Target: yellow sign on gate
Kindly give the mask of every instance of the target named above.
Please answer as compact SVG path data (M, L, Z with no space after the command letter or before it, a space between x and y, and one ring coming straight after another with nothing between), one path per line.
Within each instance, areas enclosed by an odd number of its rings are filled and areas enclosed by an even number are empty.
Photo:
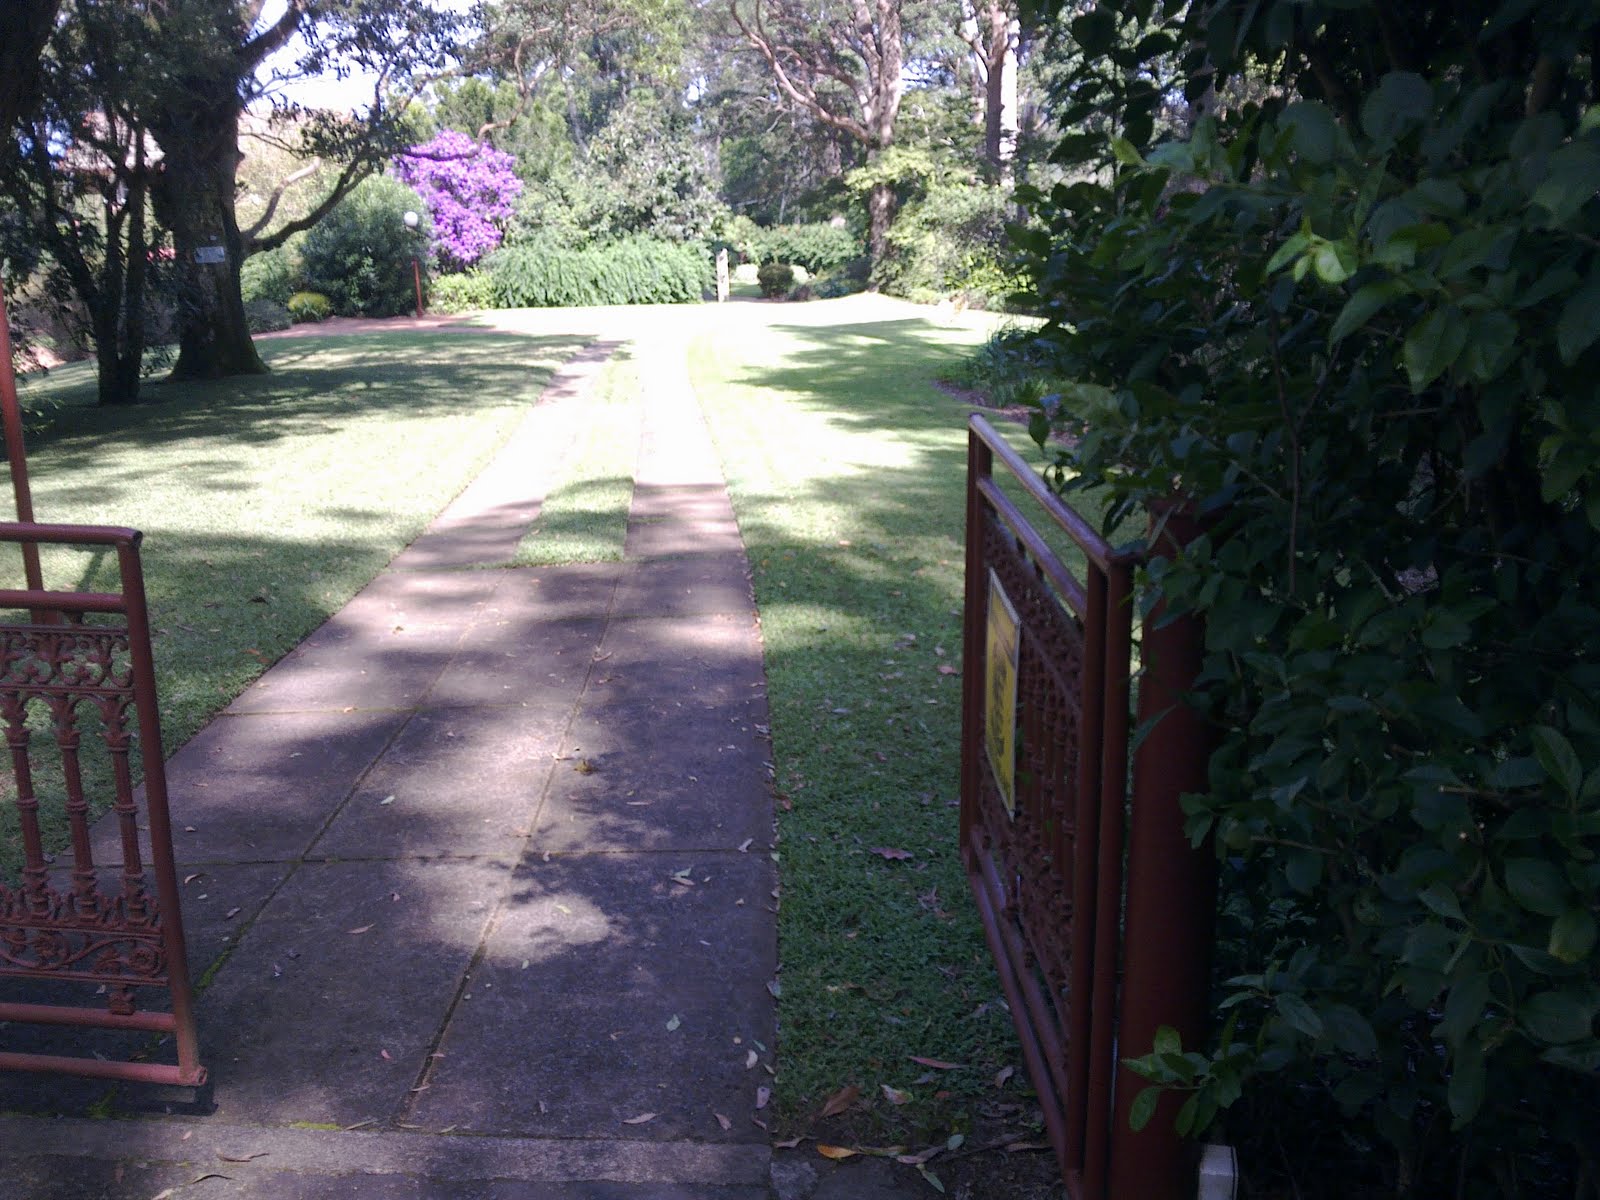
M986 641L986 691L985 722L987 755L1000 795L1009 815L1015 818L1016 722L1020 624L1017 613L993 569L990 573Z

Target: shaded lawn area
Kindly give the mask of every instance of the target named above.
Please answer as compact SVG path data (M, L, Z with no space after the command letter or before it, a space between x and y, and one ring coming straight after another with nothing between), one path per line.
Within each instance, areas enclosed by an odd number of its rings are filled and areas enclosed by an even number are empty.
M786 1130L803 1130L830 1094L854 1083L868 1106L854 1114L856 1137L900 1140L959 1128L974 1113L1015 1126L1033 1113L1017 1046L959 861L957 833L966 407L933 387L984 335L918 316L839 326L814 325L804 320L705 336L691 347L691 371L722 459L751 560L766 652L780 821L781 879L778 1111ZM1038 458L1022 427L996 422L1031 461ZM958 1064L956 1069L929 1068L912 1056ZM1014 1065L1020 1073L997 1087L996 1075ZM884 1086L911 1097L897 1105Z
M145 402L128 408L95 408L91 370L72 366L24 386L23 403L31 408L29 450L36 517L41 521L129 526L141 530L166 752L171 753L256 677L353 596L471 480L514 429L556 368L582 339L463 334L384 334L263 340L259 346L272 374L207 383L145 385ZM112 590L117 586L114 555L51 548L42 557L46 588ZM15 810L0 804L0 874L14 873L18 857ZM59 784L44 778L39 789L47 811L56 813L48 841L62 844ZM0 552L0 586L22 586L20 554ZM92 796L105 800L104 778L89 777ZM53 757L43 741L37 757Z

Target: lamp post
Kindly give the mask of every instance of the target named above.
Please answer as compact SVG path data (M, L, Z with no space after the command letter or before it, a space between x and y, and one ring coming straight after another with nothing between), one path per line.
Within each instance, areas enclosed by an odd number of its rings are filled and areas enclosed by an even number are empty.
M420 274L420 258L416 250L416 245L413 240L413 268L416 304L416 314L419 319L424 316L423 298ZM416 212L408 210L403 215L403 222L414 235L418 228L420 219Z

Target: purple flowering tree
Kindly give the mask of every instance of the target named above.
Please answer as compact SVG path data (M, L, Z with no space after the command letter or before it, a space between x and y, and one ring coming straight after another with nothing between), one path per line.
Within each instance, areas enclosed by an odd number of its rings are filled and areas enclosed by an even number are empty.
M513 202L522 190L522 183L513 172L514 156L477 142L463 133L447 130L394 159L394 173L419 194L431 213L435 241L441 267L449 271L467 268L499 245L502 235L502 222L513 214Z

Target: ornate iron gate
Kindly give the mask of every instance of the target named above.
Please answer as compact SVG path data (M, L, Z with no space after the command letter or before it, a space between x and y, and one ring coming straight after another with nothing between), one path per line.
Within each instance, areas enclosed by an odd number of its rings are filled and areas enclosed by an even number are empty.
M0 1022L65 1025L173 1035L178 1063L116 1062L97 1058L0 1051L0 1070L52 1071L112 1079L199 1086L207 1075L199 1062L168 811L150 636L139 550L141 534L129 529L2 523L0 541L28 546L51 544L112 549L122 580L117 593L0 590L0 610L18 610L22 618L0 623L0 711L15 784L14 809L23 858L20 880L0 879L0 981L9 978L80 985L85 993L103 991L104 1006L0 1002ZM122 850L116 882L103 878L91 851L90 808L83 770L86 739L108 755L112 809ZM51 867L35 782L37 730L29 724L30 709L48 719L49 738L57 757L71 867ZM170 997L170 1011L140 1009L139 992L160 989ZM131 753L137 743L143 750L143 807L138 804ZM140 816L148 829L149 863L141 846Z
M1141 746L1129 786L1133 555L1114 551L1079 514L1060 502L984 419L974 416L969 431L961 824L963 859L1068 1189L1074 1200L1166 1200L1183 1192L1184 1148L1161 1115L1138 1135L1127 1127L1127 1108L1140 1081L1120 1077L1117 1056L1147 1052L1158 1024L1175 1025L1189 1044L1204 1028L1211 894L1204 889L1209 864L1184 843L1179 795L1204 788L1205 744L1176 701L1193 679L1194 628L1145 629L1140 717L1167 713ZM1065 566L1051 544L994 477L997 459L1008 487L1081 552L1087 568L1081 581ZM1177 968L1163 958L1181 945ZM1151 671L1153 646L1162 664Z

